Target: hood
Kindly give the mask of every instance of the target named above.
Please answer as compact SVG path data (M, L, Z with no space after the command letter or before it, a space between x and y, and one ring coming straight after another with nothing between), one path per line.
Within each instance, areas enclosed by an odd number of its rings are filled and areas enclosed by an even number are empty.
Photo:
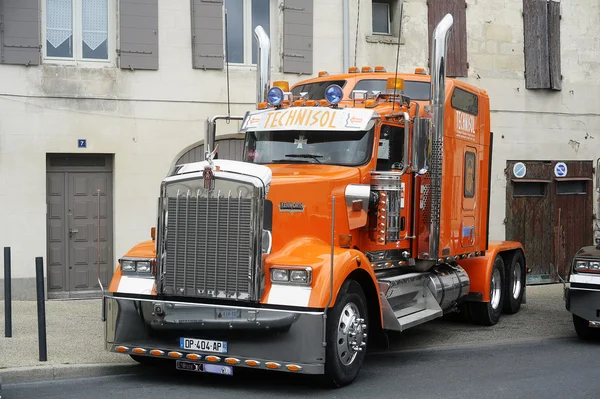
M349 230L344 195L347 184L355 184L360 182L360 172L358 168L327 165L268 165L272 171L271 187L267 198L273 205L273 251L279 249L284 243L289 242L295 238L310 235L330 243L331 237L331 229L332 195L336 196L335 212L336 226L336 234L343 234ZM344 231L339 231L340 226L345 226Z
M600 259L600 249L599 249L595 246L587 246L579 249L579 251L575 254L575 258L596 258Z

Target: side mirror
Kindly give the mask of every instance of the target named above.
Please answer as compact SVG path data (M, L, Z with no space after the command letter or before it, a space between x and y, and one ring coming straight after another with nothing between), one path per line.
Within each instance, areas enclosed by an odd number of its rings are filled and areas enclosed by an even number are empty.
M412 157L412 171L420 175L424 174L428 172L430 163L429 154L429 125L431 120L427 118L415 118L413 125L413 134Z

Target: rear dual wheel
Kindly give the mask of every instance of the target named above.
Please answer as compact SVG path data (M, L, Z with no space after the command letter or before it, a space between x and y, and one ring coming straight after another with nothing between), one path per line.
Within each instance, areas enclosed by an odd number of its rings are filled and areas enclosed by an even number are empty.
M518 250L514 252L506 266L505 290L506 296L503 305L503 312L509 314L514 314L518 312L521 305L525 287L525 278L526 278L524 257L521 251Z

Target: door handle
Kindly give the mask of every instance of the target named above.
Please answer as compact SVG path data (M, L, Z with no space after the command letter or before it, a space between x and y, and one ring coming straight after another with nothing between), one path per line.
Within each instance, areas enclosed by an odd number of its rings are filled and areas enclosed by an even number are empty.
M69 235L71 238L74 233L78 233L78 229L69 229Z

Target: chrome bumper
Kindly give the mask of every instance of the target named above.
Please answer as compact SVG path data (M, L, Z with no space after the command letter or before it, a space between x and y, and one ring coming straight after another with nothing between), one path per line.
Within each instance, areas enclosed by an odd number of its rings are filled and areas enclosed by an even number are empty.
M106 311L105 334L105 349L110 352L176 359L241 367L293 371L308 374L320 374L324 373L325 347L323 343L324 321L323 312L303 312L273 309L164 301L158 301L154 298L142 299L108 295L104 297ZM208 339L227 342L227 353L220 353L181 349L182 338Z
M566 289L566 309L572 313L588 321L600 321L600 284L571 283L569 288Z

